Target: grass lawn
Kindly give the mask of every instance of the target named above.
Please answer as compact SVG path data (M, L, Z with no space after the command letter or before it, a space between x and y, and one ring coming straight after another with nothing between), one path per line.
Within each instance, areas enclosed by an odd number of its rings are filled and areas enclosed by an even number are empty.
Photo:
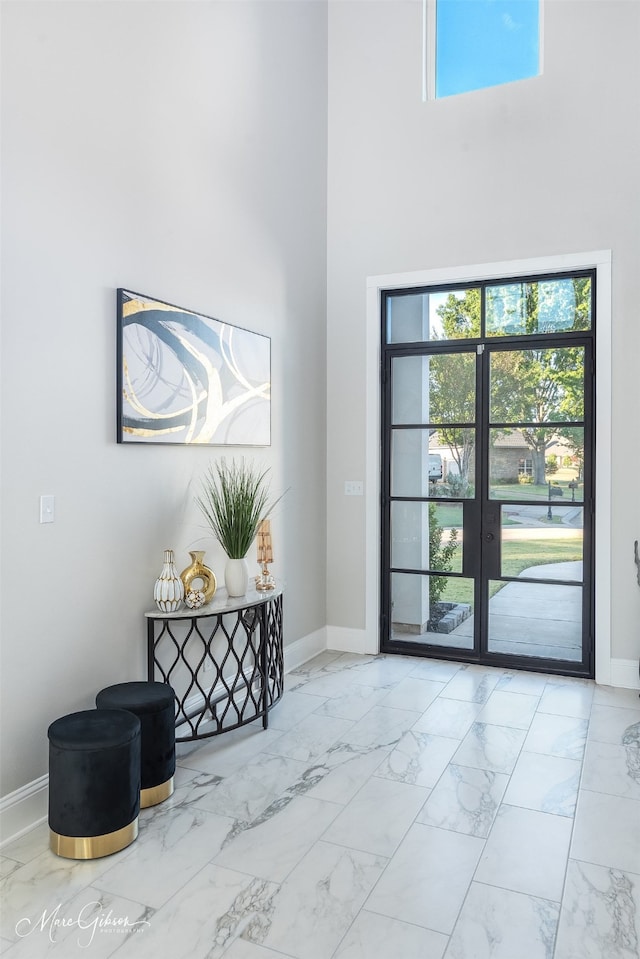
M515 577L528 567L552 563L569 562L582 560L582 538L579 534L574 537L556 540L542 539L510 540L502 543L502 575ZM473 603L473 581L468 579L449 578L441 599L446 602ZM493 597L506 583L491 581L489 585L489 595Z

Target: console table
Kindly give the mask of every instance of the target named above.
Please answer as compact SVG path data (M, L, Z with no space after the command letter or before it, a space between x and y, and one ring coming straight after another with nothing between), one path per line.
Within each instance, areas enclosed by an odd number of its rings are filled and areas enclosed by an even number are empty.
M174 613L165 613L155 610L147 612L147 665L148 679L167 683L173 687L176 700L176 741L183 742L208 738L234 729L260 718L267 729L269 709L282 697L284 685L282 620L283 616L283 595L279 585L269 592L259 592L251 585L244 597L229 598L225 589L219 589L210 603L197 610L186 608Z

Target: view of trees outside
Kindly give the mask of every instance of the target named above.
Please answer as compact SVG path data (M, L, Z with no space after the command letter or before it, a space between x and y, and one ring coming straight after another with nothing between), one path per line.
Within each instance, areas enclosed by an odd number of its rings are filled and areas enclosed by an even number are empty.
M524 424L516 427L531 451L533 484L540 485L546 482L546 452L559 438L569 450L581 479L584 454L584 429L568 425L584 419L584 349L569 346L546 349L511 349L492 352L490 372L490 420L503 428L490 431L492 442L511 433L510 424ZM591 281L588 276L568 279L516 283L487 288L486 331L488 336L545 333L589 329L591 313ZM463 426L475 419L475 356L471 354L441 354L430 358L429 383L430 422L444 424L437 432L442 445L449 447L459 472L457 495L464 495L470 483L469 471L474 447L474 430ZM451 292L437 309L441 329L433 332L436 339L455 340L481 337L481 289L471 288L461 292Z

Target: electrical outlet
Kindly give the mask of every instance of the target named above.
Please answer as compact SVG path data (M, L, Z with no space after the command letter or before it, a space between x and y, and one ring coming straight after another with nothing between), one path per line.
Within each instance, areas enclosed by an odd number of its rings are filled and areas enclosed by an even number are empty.
M364 485L362 481L345 481L344 488L345 495L352 496L362 496L364 489Z

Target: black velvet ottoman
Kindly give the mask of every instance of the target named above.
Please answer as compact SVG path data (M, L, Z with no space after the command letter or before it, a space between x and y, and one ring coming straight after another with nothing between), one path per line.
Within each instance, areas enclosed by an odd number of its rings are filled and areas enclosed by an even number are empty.
M75 859L93 859L108 855L126 847L137 838L140 794L140 761L141 733L140 722L136 716L122 710L90 710L69 714L54 721L49 727L49 821L51 850L59 856Z
M158 804L168 798L173 792L173 779L176 764L175 747L175 695L172 687L164 683L139 681L113 685L100 691L95 700L99 710L104 708L128 710L139 717L141 724L141 784L140 807L145 808Z

